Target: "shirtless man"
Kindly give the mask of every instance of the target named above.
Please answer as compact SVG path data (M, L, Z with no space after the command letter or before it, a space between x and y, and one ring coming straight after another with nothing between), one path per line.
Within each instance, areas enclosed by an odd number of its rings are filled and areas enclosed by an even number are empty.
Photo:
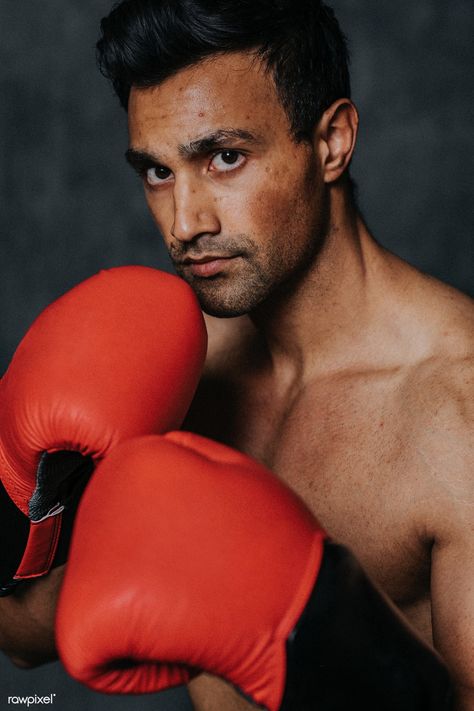
M210 345L206 371L185 426L245 452L263 462L302 496L333 539L349 546L374 580L382 587L423 637L440 651L451 671L458 689L458 709L474 710L473 486L472 471L473 304L466 296L423 274L378 245L355 207L348 170L357 134L358 113L350 100L344 44L331 11L322 8L318 19L311 19L310 3L283 3L281 22L298 38L284 71L273 54L271 17L256 21L257 11L275 13L266 2L256 2L248 12L255 19L239 18L245 30L231 40L211 31L217 20L208 16L209 38L204 33L206 13L196 8L195 38L200 50L165 60L171 45L188 47L190 28L178 30L172 18L152 47L136 31L135 40L143 49L140 58L124 54L121 39L134 29L119 9L103 24L102 61L128 111L130 136L129 161L143 178L147 202L179 274L192 285L208 318ZM196 708L206 711L247 707L225 683L204 675L192 682L189 689ZM315 72L291 92L293 61ZM314 87L320 61L337 80ZM323 24L328 43L325 61L316 55ZM156 27L152 9L142 25ZM250 51L269 41L268 54ZM233 22L223 12L219 25ZM319 40L311 48L310 33ZM314 52L311 66L306 52Z
M350 99L344 44L330 10L322 7L317 18L306 17L307 3L282 3L281 27L298 39L284 68L277 63L283 47L270 36L268 53L254 53L277 24L274 3L253 2L245 19L240 9L234 19L242 32L212 33L218 21L193 3L206 50L193 53L173 22L182 5L175 1L162 35L146 50L154 56L168 40L189 53L154 72L151 59L121 54L121 40L133 24L135 2L123 3L104 24L101 59L129 113L130 141L128 159L143 178L147 201L179 273L192 285L209 317L210 346L206 370L185 426L250 454L267 465L301 495L333 539L347 545L423 637L439 650L449 667L457 687L457 710L474 710L474 635L471 560L474 493L470 480L472 403L473 305L467 297L410 267L376 243L357 211L348 171L357 132L357 113ZM248 704L223 682L202 674L189 685L195 707L204 711L247 708ZM317 31L328 42L324 62L308 37ZM298 85L292 72L299 66L313 67ZM334 73L313 86L330 64ZM158 27L148 15L142 27ZM263 11L258 23L256 7Z

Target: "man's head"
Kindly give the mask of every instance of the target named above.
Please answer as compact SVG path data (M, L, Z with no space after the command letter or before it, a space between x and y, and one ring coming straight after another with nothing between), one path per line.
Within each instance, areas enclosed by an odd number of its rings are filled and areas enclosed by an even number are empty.
M318 0L124 0L101 22L102 36L98 43L98 57L100 69L111 80L123 107L127 108L131 88L156 86L182 69L197 64L202 60L224 52L255 52L272 76L281 102L287 113L295 138L310 138L322 113L338 98L350 98L350 83L346 42L332 10Z
M100 68L112 81L119 98L129 114L130 141L129 160L143 178L148 203L178 271L194 288L206 312L229 317L254 310L277 289L308 268L319 252L328 227L329 203L327 184L341 182L351 191L346 170L352 151L357 117L351 103L345 40L330 8L309 0L238 0L125 0L102 23L102 37L98 44Z

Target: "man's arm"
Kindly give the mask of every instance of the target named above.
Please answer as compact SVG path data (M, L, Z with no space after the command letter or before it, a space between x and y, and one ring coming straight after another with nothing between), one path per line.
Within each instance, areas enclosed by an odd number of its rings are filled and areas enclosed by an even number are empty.
M456 711L474 711L474 502L464 504L465 511L460 516L457 529L453 531L452 539L435 544L432 557L432 600L433 636L435 645L449 667L456 690Z
M64 565L54 569L45 577L19 586L12 595L5 597L0 597L0 648L10 659L14 664L22 668L31 668L53 660L57 658L54 635L54 621L57 599L64 571Z
M435 645L447 664L456 688L456 711L474 711L474 466L473 426L474 420L474 404L473 367L469 366L458 369L456 387L446 394L431 434L431 446L425 460L430 464L433 486L433 538L431 584L433 639Z

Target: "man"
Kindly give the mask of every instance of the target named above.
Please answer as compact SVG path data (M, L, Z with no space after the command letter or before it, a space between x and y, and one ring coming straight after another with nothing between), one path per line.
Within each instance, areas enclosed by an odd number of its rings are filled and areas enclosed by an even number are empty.
M206 370L185 426L250 454L266 464L302 496L334 540L349 545L372 578L378 582L422 636L442 653L457 685L459 709L474 709L472 486L472 395L474 310L469 298L421 273L377 245L357 210L348 171L357 133L357 113L350 99L345 44L330 8L313 3L238 3L209 7L202 2L172 4L124 2L104 22L99 50L103 70L112 80L129 117L130 144L127 159L143 178L147 202L179 274L191 284L207 314L210 344ZM201 675L189 685L192 698L198 709L245 708L245 703L221 681Z
M474 709L470 584L472 497L470 482L469 393L472 386L472 304L462 295L421 274L381 248L370 235L355 207L348 171L357 132L357 113L349 97L345 44L330 9L313 3L235 3L234 7L208 9L205 3L166 3L166 15L159 3L125 2L104 23L100 49L103 69L109 74L129 114L130 138L129 161L143 177L147 201L179 273L192 285L209 317L210 346L206 371L185 426L247 452L266 464L303 497L335 541L349 545L372 578L379 583L420 633L442 653L458 686L458 709ZM245 702L223 682L203 675L189 685L197 709L245 708Z

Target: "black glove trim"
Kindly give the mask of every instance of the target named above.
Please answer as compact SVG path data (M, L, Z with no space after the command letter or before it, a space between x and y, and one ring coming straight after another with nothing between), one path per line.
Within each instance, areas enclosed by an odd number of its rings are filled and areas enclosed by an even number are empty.
M349 708L360 708L369 711L446 711L452 708L452 691L448 673L438 656L418 638L395 608L372 583L350 551L326 540L322 565L313 591L305 609L287 643L287 677L281 711L345 711Z

